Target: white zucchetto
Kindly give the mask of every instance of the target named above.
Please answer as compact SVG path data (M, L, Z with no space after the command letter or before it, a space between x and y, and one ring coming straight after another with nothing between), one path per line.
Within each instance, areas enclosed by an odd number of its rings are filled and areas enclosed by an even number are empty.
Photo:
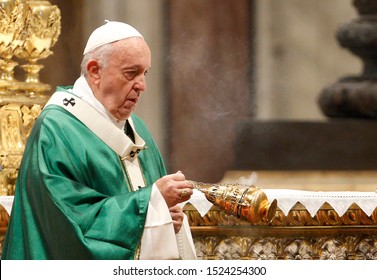
M83 53L84 55L89 52L100 46L107 44L124 39L134 37L139 37L143 38L139 31L130 25L122 22L112 21L106 21L106 23L93 31L88 40L85 48Z

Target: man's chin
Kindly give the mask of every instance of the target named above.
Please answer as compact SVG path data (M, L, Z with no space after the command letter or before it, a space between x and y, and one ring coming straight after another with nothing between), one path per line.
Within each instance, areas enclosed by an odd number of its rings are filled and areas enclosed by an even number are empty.
M122 112L117 112L117 119L120 121L124 121L129 118L132 114L134 110L134 108L130 109L126 109L121 111Z

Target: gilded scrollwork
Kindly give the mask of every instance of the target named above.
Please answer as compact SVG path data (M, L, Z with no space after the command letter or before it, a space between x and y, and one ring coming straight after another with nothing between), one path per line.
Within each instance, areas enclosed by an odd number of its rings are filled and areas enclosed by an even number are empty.
M250 256L252 259L261 260L272 260L277 259L278 255L278 248L277 248L275 240L273 239L265 238L267 239L259 239L253 244L252 245L250 249Z
M294 207L294 209L292 209L287 217L288 224L291 225L295 226L296 225L306 225L310 224L311 219L312 220L307 211L303 211L299 209L297 211Z
M238 237L234 237L235 242L240 245L241 251L241 259L247 259L248 257L253 240L251 238L245 237L241 237L242 236Z
M313 249L309 242L301 239L297 239L292 242L285 247L284 252L284 259L301 260L308 260L313 259Z
M242 254L242 250L241 245L236 242L232 239L230 238L226 238L228 239L221 240L219 244L215 247L215 255L216 259L227 260L236 260L241 258Z
M1 108L0 130L1 132L1 150L8 152L10 154L21 154L23 150L23 144L21 135L22 131L20 130L21 126L21 122L20 113L16 106L7 105Z
M300 204L295 205L291 211L286 215L278 209L272 222L268 225L261 226L238 220L215 207L211 208L209 212L202 217L193 206L188 204L184 210L188 215L197 251L201 259L246 259L269 260L277 259L296 260L332 260L377 259L377 232L376 209L369 217L356 205L352 205L341 218L329 205L324 205L318 210L316 215L312 217L308 211ZM195 225L191 225L191 221L195 221Z
M377 260L377 234L369 235L367 238L365 234L357 233L352 235L326 236L325 231L321 233L321 229L316 229L318 237L306 236L300 236L293 233L283 236L255 236L246 233L242 236L234 235L223 230L221 235L211 236L207 233L200 233L194 230L194 241L199 259L240 259L263 260L274 260L278 259L293 260Z
M216 246L219 242L221 240L219 236L209 236L205 238L206 252L211 255L215 255L215 248Z
M26 141L36 120L40 113L42 109L42 105L40 104L33 104L31 107L24 105L21 107L22 121L23 125L22 130L23 128L23 135L22 133L24 143L26 143Z
M333 208L327 205L323 206L317 211L316 215L312 217L308 211L303 206L298 204L286 215L279 209L277 210L273 219L269 225L272 226L323 226L368 225L377 225L377 207L370 216L366 215L357 205L354 205L348 209L344 215L340 217ZM185 207L185 213L187 214L190 224L194 226L243 226L258 225L258 223L252 223L238 219L235 217L226 213L215 207L211 208L206 215L202 216L195 209L192 205L188 204Z
M206 246L204 242L199 239L195 239L197 240L194 240L194 244L196 251L197 259L200 260L204 260L208 254L207 254L206 250Z
M36 61L52 54L50 49L56 42L60 34L61 15L58 7L46 1L10 0L0 0L0 95L0 195L13 195L18 171L26 141L30 133L35 121L48 98L47 91L51 86L39 82L39 71L44 65L37 65ZM14 55L27 60L27 64L21 65L26 73L25 81L18 81L13 78L13 70L19 64L11 60Z
M0 108L0 164L1 168L0 183L0 195L10 195L14 194L15 186L15 182L17 177L18 169L20 165L27 138L30 133L32 127L41 110L42 106L39 104L28 105L16 104L6 104Z
M5 94L9 91L15 90L20 84L14 77L14 68L19 64L11 59L17 50L22 47L23 42L20 39L21 34L26 21L27 13L24 4L25 4L24 0L0 0L0 78L0 94Z
M341 240L334 238L328 240L322 245L320 257L321 260L343 260L347 259L347 251L345 247L345 245Z
M61 16L60 11L57 6L51 4L47 1L27 1L29 9L27 20L25 27L25 34L28 35L24 38L25 42L23 47L17 54L17 56L31 60L36 60L46 58L52 54L51 47L56 43L61 31L61 25L60 20Z
M25 80L22 84L22 90L27 94L31 96L38 95L43 95L51 89L50 85L41 83L39 79L39 72L44 66L41 64L37 64L37 60L44 59L53 54L51 49L57 41L61 31L61 14L59 8L47 1L26 1L28 8L28 14L23 34L23 47L18 49L15 53L16 56L20 58L24 59L28 62L20 67L25 71Z
M358 243L355 249L355 258L359 260L377 260L377 240L372 238L365 238Z
M0 5L0 32L1 36L0 45L0 50L1 56L6 59L10 59L14 55L14 51L21 46L21 42L19 38L26 20L27 14L24 8L24 1L20 0L9 0L7 1L1 1L3 5Z

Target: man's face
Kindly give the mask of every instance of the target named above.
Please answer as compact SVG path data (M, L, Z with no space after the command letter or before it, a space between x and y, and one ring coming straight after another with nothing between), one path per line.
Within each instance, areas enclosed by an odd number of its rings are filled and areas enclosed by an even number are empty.
M98 78L95 80L96 88L93 92L95 96L112 115L118 120L124 120L129 118L139 100L141 93L146 90L146 76L151 64L151 54L149 48L146 43L142 38L131 38L114 43L122 45L121 48L110 56L107 66L98 68Z

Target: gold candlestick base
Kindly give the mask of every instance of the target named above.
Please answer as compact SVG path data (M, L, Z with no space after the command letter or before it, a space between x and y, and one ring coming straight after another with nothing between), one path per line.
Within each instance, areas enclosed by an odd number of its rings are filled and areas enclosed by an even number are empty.
M44 68L44 66L40 64L26 64L21 66L21 67L25 72L25 82L22 83L21 87L24 92L31 97L33 97L37 95L41 95L45 94L51 90L51 86L47 84L43 83L40 82L39 78L39 74L40 70Z
M20 82L15 79L14 76L14 69L18 64L18 63L12 60L1 60L0 63L0 93L2 94L10 92L15 91L17 90L20 84Z

